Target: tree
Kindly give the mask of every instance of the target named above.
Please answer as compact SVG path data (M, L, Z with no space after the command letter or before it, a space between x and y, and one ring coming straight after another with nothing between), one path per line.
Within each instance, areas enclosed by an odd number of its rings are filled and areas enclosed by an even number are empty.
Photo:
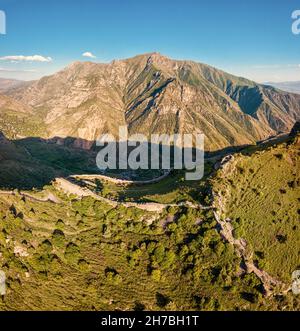
M163 245L161 244L160 243L154 251L154 255L156 262L160 264L163 260L165 256L165 249Z

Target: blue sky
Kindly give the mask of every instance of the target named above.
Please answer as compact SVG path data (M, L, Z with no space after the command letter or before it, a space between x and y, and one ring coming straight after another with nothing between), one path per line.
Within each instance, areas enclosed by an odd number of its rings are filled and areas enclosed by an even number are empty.
M156 51L176 59L189 59L210 64L232 73L259 81L275 81L300 80L300 35L294 35L291 31L292 20L291 16L293 11L300 8L300 0L163 0L59 0L0 0L0 10L6 11L7 35L0 35L0 77L9 77L30 80L52 73L77 60L91 60L99 62L108 62L114 59L131 57L137 54ZM89 51L98 58L92 59L81 55ZM35 54L45 58L43 63L39 57L32 58Z

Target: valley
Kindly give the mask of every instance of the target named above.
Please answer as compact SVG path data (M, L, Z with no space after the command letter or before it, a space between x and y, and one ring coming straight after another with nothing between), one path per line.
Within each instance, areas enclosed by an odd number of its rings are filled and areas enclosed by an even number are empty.
M300 96L236 77L202 63L172 60L155 52L109 63L76 62L55 74L29 83L4 82L0 102L0 269L5 272L7 291L0 299L0 310L183 310L190 311L235 310L300 310L300 299L291 290L291 274L300 267L300 233L299 229L300 169L299 121L300 113ZM120 125L126 125L130 134L181 133L201 132L205 134L205 171L202 180L185 181L185 170L100 171L96 165L97 146L94 141L103 133L116 134Z
M182 182L180 173L171 174L157 183L138 185L90 177L77 178L55 179L41 190L19 191L2 191L0 195L1 209L1 264L8 277L8 294L0 303L1 309L13 309L88 310L118 309L183 310L255 310L298 309L300 302L291 292L289 273L299 265L298 243L299 237L297 211L299 192L297 181L297 171L291 163L289 171L285 162L295 162L299 167L299 136L295 136L268 146L250 146L235 154L219 167L217 159L214 164L217 170L208 173L206 178L199 182ZM260 193L257 199L270 206L268 201L269 189L273 191L272 201L284 194L279 190L273 190L274 185L282 186L278 171L286 172L288 184L294 178L296 184L285 187L287 198L290 204L282 204L273 217L278 223L261 216L262 209L259 202L256 217L255 209L247 207L249 196L257 194L253 187L244 186L241 168L251 174L268 169L260 166L270 159L278 160L273 165L274 179L270 180L268 176L259 177ZM240 195L233 183L240 185L244 193ZM255 242L263 234L266 241ZM126 191L125 196L121 195L118 191ZM234 193L228 193L232 187Z

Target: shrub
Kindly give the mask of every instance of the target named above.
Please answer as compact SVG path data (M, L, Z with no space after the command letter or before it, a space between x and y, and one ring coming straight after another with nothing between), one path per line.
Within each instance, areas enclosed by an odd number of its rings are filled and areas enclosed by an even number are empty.
M56 223L56 225L57 229L58 229L62 230L64 227L64 223L60 218Z
M105 272L105 276L108 282L113 284L116 285L120 284L122 282L122 278L116 270L111 268L106 268Z
M151 278L155 281L158 282L161 280L161 271L157 269L153 269L155 270L152 270L151 274Z
M87 261L84 259L79 259L78 264L79 268L83 271L86 271L87 270L89 265Z
M51 253L52 249L52 245L50 241L49 240L45 240L41 243L40 247L43 253L47 254Z
M284 244L287 240L287 236L286 235L282 235L278 234L280 235L276 235L276 238L279 243Z
M157 305L158 306L161 308L163 308L169 304L171 300L170 299L170 298L160 293L156 293L156 297Z
M52 241L55 247L56 246L58 248L63 248L65 245L65 238L64 234L62 230L57 229L53 231L52 237Z
M75 244L73 243L69 243L66 248L65 253L65 257L70 263L77 264L78 261L80 256L80 251L79 247Z

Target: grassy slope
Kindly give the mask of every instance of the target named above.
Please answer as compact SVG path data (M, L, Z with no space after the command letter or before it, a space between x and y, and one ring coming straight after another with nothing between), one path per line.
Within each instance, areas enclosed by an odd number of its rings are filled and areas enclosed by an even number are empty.
M198 202L199 200L203 200L203 195L205 191L205 181L185 181L185 171L172 171L170 175L157 183L144 185L137 185L133 184L129 185L118 185L112 182L95 180L86 182L86 184L90 182L89 188L98 192L98 194L104 197L109 197L115 200L120 200L146 202L154 202L166 204L172 204L184 201ZM205 176L205 180L212 171L211 163L207 161L205 168Z
M245 238L250 247L257 264L277 278L287 283L291 282L291 273L300 266L300 256L299 251L300 243L299 218L300 184L299 137L298 140L287 143L283 143L265 150L255 152L251 151L251 156L245 155L238 156L232 164L224 171L220 171L214 181L214 190L223 194L224 216L230 218L234 227L236 238Z
M241 261L230 244L224 241L217 230L216 222L211 211L204 211L183 207L171 207L160 215L131 208L118 207L113 208L91 198L78 199L74 196L68 197L50 186L46 186L43 192L27 192L39 198L51 191L61 203L39 202L16 193L12 195L0 194L0 269L6 272L8 293L0 303L0 310L25 309L60 309L67 310L80 309L126 309L233 310L265 310L300 309L299 300L290 293L284 296L264 298L260 280L253 274L243 275L239 274ZM214 180L214 188L225 194L225 216L232 218L236 237L245 237L259 266L288 284L291 272L299 265L299 199L298 175L299 171L299 144L280 144L265 151L253 152L253 148L248 150L251 156L237 156L231 174L218 172ZM172 202L188 197L192 200L201 198L201 183L194 183L190 188L180 182L180 174L138 192L136 187L129 188L128 196L137 200L146 199L162 202ZM22 247L27 256L21 256L16 253L16 247ZM107 187L107 191L116 194L116 187ZM30 151L40 155L37 147ZM197 198L189 190L198 192Z
M79 200L68 198L48 187L62 202L58 205L48 202L33 202L27 198L22 200L20 196L0 196L0 245L2 255L0 259L1 269L7 273L8 293L0 303L0 309L60 309L67 310L80 309L161 309L203 310L244 309L280 309L280 305L284 304L293 309L293 297L289 296L281 303L273 299L265 300L260 292L260 281L252 275L238 276L237 272L240 261L229 244L223 242L215 227L212 213L176 208L158 216L133 209L125 209L121 207L114 209L90 198ZM29 255L21 257L13 253L16 246L22 246ZM166 218L175 216L177 222L164 226ZM57 234L57 230L61 230L63 234Z
M4 138L3 142L0 139L0 159L1 163L0 180L0 188L3 189L13 188L30 189L35 187L40 188L49 183L56 177L65 176L75 173L79 174L84 173L94 173L98 170L95 164L95 155L94 153L78 149L70 148L66 146L60 146L53 143L47 143L37 138L28 138L19 140L11 141Z

